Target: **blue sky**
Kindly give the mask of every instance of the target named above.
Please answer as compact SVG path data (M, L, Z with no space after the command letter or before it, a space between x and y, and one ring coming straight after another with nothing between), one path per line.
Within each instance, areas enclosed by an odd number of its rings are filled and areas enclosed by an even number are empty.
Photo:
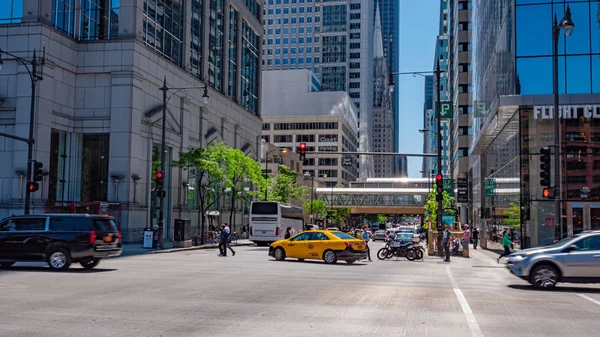
M428 71L433 70L433 66L436 38L439 31L439 0L400 0L400 72L417 71ZM423 136L417 131L423 127L424 78L420 76L403 75L396 77L396 91L399 96L400 116L400 142L399 153L423 153ZM420 177L422 158L418 157L409 157L408 162L409 177Z

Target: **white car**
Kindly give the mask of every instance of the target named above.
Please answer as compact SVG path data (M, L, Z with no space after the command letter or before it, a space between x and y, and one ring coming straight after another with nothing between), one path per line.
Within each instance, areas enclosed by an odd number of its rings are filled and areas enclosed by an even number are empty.
M339 231L339 228L335 227L327 227L326 230L335 231Z

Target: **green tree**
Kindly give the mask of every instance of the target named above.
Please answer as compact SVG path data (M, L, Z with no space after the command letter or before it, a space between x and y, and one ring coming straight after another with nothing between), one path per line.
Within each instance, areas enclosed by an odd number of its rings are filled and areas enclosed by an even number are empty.
M265 186L265 181L259 163L247 156L240 150L225 146L224 150L225 154L223 162L224 164L224 186L228 189L230 194L231 208L229 223L235 231L235 225L233 222L236 210L236 200L242 198L242 193L245 181L261 186ZM254 194L250 190L247 194Z
M263 185L263 196L264 194L264 188L267 188L267 200L272 201L277 201L283 203L289 203L290 199L303 200L308 194L308 188L305 186L299 185L296 180L296 172L283 165L279 165L279 168L274 178L270 178L268 183Z
M378 224L381 223L386 223L388 218L387 216L380 214L378 214L376 220L376 221Z
M196 148L190 148L188 151L180 153L180 157L178 161L173 161L173 166L182 168L185 170L193 170L198 183L197 190L199 213L200 211L199 221L201 225L201 233L204 233L206 221L205 214L216 202L222 194L223 190L217 187L225 179L225 173L224 164L227 152L227 147L222 143L218 143L207 147L206 149ZM204 236L202 235L203 240L204 242Z
M325 201L320 200L315 200L311 201L306 201L304 205L304 211L309 214L313 214L315 216L319 216L323 217L327 214Z
M350 215L350 208L333 208L329 210L328 218L331 220L332 224L339 224L339 223L344 221L344 218L348 218Z
M429 223L433 224L432 225L432 229L436 230L437 216L438 202L436 199L436 192L432 190L428 195L426 201L424 208L427 213L426 218L426 224L422 226L425 229L429 229ZM443 193L443 200L442 202L444 209L450 208L454 202L456 198L450 196L445 190Z
M504 213L504 214L507 218L504 220L504 224L511 227L518 228L521 226L520 209L520 197L517 197L514 201L509 203L509 207Z

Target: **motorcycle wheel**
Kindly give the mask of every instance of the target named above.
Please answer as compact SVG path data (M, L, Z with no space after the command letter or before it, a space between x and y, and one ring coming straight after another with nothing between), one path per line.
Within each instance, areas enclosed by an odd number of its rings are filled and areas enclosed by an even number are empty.
M424 255L423 254L422 250L421 249L417 249L415 253L416 260L422 260Z
M416 258L415 251L411 249L406 252L406 258L410 261L414 261Z
M377 253L377 255L378 259L383 260L385 260L387 258L388 254L388 249L386 248L381 248Z

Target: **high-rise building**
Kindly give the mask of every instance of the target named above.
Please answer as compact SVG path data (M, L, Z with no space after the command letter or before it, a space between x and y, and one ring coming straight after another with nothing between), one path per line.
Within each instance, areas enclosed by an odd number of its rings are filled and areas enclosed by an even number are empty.
M266 0L263 19L265 35L263 46L263 65L265 70L300 69L311 69L319 79L323 91L346 91L358 109L359 133L359 147L361 151L370 151L372 147L370 133L373 123L374 67L373 46L375 5L372 1L349 0L341 0L333 2ZM366 169L359 171L367 176L373 176L373 157L361 156L358 164Z
M319 178L330 187L338 185L348 186L349 182L357 180L360 174L356 166L344 166L341 152L357 152L358 125L356 115L356 108L346 91L326 91L316 92L307 90L311 80L311 73L308 69L290 70L263 71L263 94L271 99L265 101L263 108L263 126L262 136L265 141L290 150L297 152L300 143L305 143L307 147L307 152L303 167L303 173L307 172L313 177ZM356 157L351 160L356 164Z
M433 81L434 77L431 75L426 75L424 82L424 98L423 121L423 129L428 130L432 129L432 124L434 121L433 111L434 93ZM436 137L430 132L426 132L422 135L424 136L423 147L423 153L434 153L438 150L432 148L432 137ZM422 169L422 177L430 177L431 173L430 158L423 158Z
M469 148L472 136L471 115L473 106L472 67L472 0L463 0L459 1L450 1L449 10L451 37L451 43L448 47L450 54L448 68L448 87L450 95L448 100L453 106L453 117L451 121L450 138L450 176L455 182L460 178L468 178L469 164ZM462 221L468 222L468 204L458 204Z
M374 76L375 76L372 138L373 152L395 152L395 137L396 131L395 127L393 103L393 94L388 87L389 71L387 60L384 56L383 40L379 8L377 6L375 20L374 51L375 63ZM396 158L391 156L375 156L374 161L375 177L393 177L397 175L396 162Z
M198 189L207 187L193 171L173 166L182 150L206 147L209 143L222 141L254 158L259 154L261 123L260 70L262 31L260 1L250 0L102 0L2 0L0 8L0 49L30 61L35 49L39 58L45 48L45 66L37 73L44 78L36 83L33 160L41 162L46 173L38 191L32 194L32 213L81 211L107 213L115 216L126 242L141 242L144 228L157 224L159 199L152 181L164 153L166 158L163 184L165 192L164 238L172 238L174 217L185 218L199 224ZM12 57L3 52L0 74L1 132L28 139L30 108L30 78L25 68ZM26 143L0 138L0 217L22 212L25 181L24 176L28 163ZM169 90L163 116L163 96L160 89L166 81L167 88L189 88L185 90ZM216 208L228 212L228 205L216 203ZM162 123L165 123L164 151L162 140ZM239 212L236 224L242 224Z
M395 72L399 71L399 0L376 0L379 9L381 20L383 44L383 53L390 71ZM400 126L398 93L394 93L392 98L393 102L394 134L394 151L399 153L399 146L400 142L399 133ZM403 176L407 174L407 157L395 157L395 175Z

